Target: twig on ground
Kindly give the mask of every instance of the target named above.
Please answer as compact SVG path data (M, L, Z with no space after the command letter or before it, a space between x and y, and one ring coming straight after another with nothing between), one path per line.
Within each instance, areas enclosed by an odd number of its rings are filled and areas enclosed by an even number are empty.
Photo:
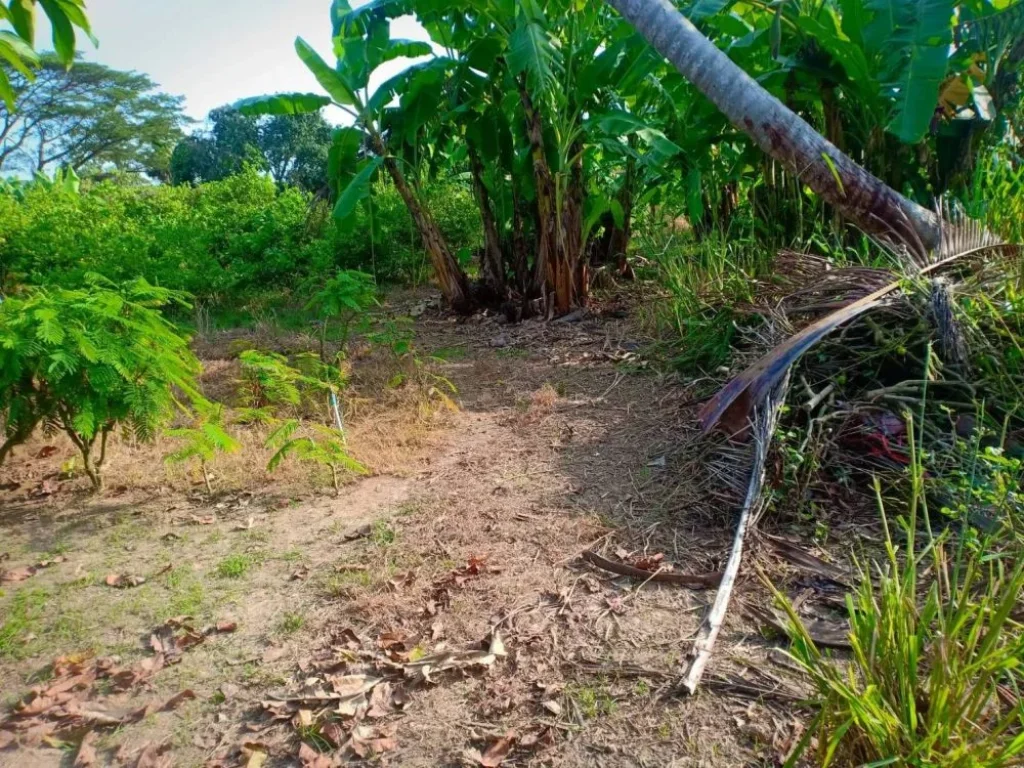
M721 582L722 574L717 572L701 574L684 574L669 572L653 572L609 560L588 549L582 555L583 559L599 568L620 575L642 580L673 584L695 589L713 588Z

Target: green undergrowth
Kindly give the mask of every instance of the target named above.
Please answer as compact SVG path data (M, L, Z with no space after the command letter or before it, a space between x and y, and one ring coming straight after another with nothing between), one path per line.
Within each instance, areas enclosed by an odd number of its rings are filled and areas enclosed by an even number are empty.
M813 721L787 765L794 765L811 750L818 765L927 766L958 768L1018 765L1024 752L1024 710L1020 705L1024 643L1020 598L1024 591L1024 529L1019 500L1020 462L1002 462L998 451L989 451L988 471L976 474L989 482L964 505L938 510L929 507L923 452L913 450L909 478L909 499L895 516L877 481L875 487L884 533L884 555L879 561L859 563L859 584L847 598L851 654L831 653L818 647L788 598L772 587L777 601L789 616L790 654L815 690ZM974 511L995 505L1000 514L986 532L972 523Z

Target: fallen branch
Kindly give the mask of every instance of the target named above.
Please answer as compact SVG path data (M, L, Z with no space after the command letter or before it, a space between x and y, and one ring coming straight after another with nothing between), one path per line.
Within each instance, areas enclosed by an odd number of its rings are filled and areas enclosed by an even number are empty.
M854 580L850 573L839 567L824 561L782 537L767 535L766 539L776 553L792 565L806 572L844 587L851 587Z
M582 558L593 565L604 570L624 576L640 580L674 584L695 589L715 588L722 581L722 573L716 572L701 574L682 574L670 572L653 572L609 560L592 551L588 550L583 552Z
M752 431L754 444L752 468L745 499L741 511L730 555L717 595L706 622L702 627L694 644L694 658L681 684L683 691L691 695L696 692L705 668L710 659L714 646L723 624L740 567L746 533L756 519L761 499L761 492L765 476L767 455L775 428L780 407L785 401L789 383L788 370L782 380L768 393L761 408L754 410Z
M804 629L817 646L841 650L852 650L849 625L819 620L807 620L801 619ZM786 620L780 617L773 611L756 606L748 605L745 610L750 616L765 626L769 627L784 636L789 636Z

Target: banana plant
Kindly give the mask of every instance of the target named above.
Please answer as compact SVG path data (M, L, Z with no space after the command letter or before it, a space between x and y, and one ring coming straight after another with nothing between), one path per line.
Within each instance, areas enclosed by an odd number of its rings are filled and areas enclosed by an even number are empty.
M331 182L338 194L333 214L341 226L351 226L358 204L370 196L371 182L381 167L387 172L406 205L430 257L445 300L456 310L468 310L472 305L468 280L415 188L408 181L399 158L388 147L392 137L384 132L386 117L397 97L411 131L429 117L448 62L434 55L429 43L390 37L390 20L405 13L405 3L394 0L376 0L353 10L346 0L334 0L331 9L336 66L332 67L301 37L294 42L297 54L327 94L278 94L242 100L235 105L244 115L297 114L315 111L332 104L350 116L354 125L336 130L329 160ZM432 56L371 89L372 76L384 63L401 58L413 58Z
M627 27L599 5L565 2L439 2L435 0L412 0L411 8L437 45L458 65L449 69L446 90L450 97L437 135L446 134L453 124L464 145L454 158L467 160L480 207L485 239L481 272L498 294L509 289L502 282L512 276L515 292L542 303L544 311L562 313L587 302L589 258L602 249L594 244L602 230L603 251L626 252L628 221L637 180L647 177L636 172L638 160L648 160L660 151L662 162L679 150L656 125L650 125L631 109L636 99L625 95L640 86L660 62ZM533 247L525 246L524 210L532 223Z
M94 45L98 44L91 31L84 0L9 0L6 4L0 0L0 22L7 22L12 29L0 29L0 60L19 72L30 81L34 80L33 67L39 66L40 60L34 48L36 33L36 6L40 4L51 25L54 51L61 62L69 68L74 62L76 46L76 28L86 34ZM0 96L9 111L14 112L16 96L8 76L0 63Z

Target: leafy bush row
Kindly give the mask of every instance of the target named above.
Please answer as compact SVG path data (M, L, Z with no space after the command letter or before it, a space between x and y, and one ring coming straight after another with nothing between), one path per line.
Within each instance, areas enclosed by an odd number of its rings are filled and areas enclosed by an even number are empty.
M371 209L360 213L362 220L344 233L335 227L326 205L293 188L280 189L269 179L250 167L235 177L191 187L138 187L107 182L83 187L81 192L35 183L0 196L0 290L18 283L76 288L83 286L87 274L94 273L116 282L142 277L151 284L192 294L198 303L222 305L274 292L291 292L305 280L334 273L338 269L360 269L382 282L422 280L427 265L405 207L392 187L381 185L375 190ZM469 190L449 182L428 189L432 211L448 239L467 256L479 240L479 220Z

